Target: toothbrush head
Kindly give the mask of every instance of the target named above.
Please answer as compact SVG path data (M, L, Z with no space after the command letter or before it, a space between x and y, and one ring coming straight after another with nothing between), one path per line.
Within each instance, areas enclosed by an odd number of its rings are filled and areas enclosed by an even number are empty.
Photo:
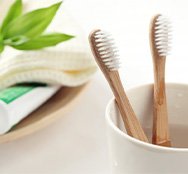
M168 18L163 16L164 15L158 15L155 17L154 26L155 24L154 28L155 44L155 48L157 49L158 55L162 57L166 57L169 53L171 49L171 41L172 37L171 32L171 23Z
M89 38L92 51L96 60L96 61L101 69L105 69L104 68L108 71L115 71L119 69L120 65L119 57L117 53L118 51L116 47L115 46L114 40L111 37L111 35L101 30L95 30L90 34Z

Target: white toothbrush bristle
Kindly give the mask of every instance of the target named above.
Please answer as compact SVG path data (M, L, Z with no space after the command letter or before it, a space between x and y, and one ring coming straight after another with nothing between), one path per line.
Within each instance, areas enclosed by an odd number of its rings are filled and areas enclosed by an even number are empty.
M172 40L171 31L171 23L168 18L165 17L161 15L159 15L156 20L155 25L155 42L157 50L158 50L158 54L161 56L166 56L170 53L171 47L171 38Z
M95 39L96 49L100 56L102 61L109 70L112 71L119 69L120 65L119 57L117 53L118 51L115 45L114 41L109 34L105 32L100 30L101 31L97 31L94 36Z

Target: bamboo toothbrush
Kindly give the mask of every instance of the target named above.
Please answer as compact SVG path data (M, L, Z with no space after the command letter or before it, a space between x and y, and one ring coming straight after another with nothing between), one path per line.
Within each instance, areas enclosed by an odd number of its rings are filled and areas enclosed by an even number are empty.
M152 140L153 144L154 144L162 146L171 146L171 142L169 136L168 116L167 111L167 106L165 88L165 67L166 57L168 54L170 50L170 43L171 39L170 30L170 23L168 19L161 15L157 15L152 19L151 23L150 34L150 43L153 60L154 70L154 108L153 129L153 135Z
M114 47L114 43L112 38L106 33L101 30L96 30L92 32L91 33L89 37L90 43L90 44L93 54L101 70L104 74L112 90L114 95L120 112L128 135L145 142L149 142L138 120L137 119L135 114L126 95L122 84L120 78L118 71L120 62L118 57L116 48Z

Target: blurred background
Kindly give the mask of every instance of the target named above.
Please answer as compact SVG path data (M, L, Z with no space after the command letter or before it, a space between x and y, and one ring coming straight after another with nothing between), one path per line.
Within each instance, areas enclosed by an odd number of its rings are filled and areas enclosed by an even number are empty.
M109 168L107 148L105 132L105 118L104 120L105 107L108 101L112 96L111 92L101 72L98 72L80 98L78 103L57 123L57 122L37 133L15 142L0 145L0 174L39 174L43 173L48 174L54 173L59 174L105 174L109 173ZM187 8L188 2L185 0L128 0L65 0L62 6L82 29L86 40L89 33L92 29L99 28L103 29L111 33L115 39L118 47L122 63L121 76L126 89L136 85L147 83L152 83L153 77L152 61L149 44L149 27L150 21L153 15L160 13L167 16L171 19L173 27L173 35L171 55L167 58L166 75L167 82L177 82L188 83L188 56L186 51L188 50L188 13ZM33 3L32 8L49 5L60 0L23 0L26 4L26 11L29 3ZM0 7L5 3L7 4L13 0L0 0ZM1 19L5 15L1 11L0 15ZM61 22L60 18L57 22ZM65 25L69 25L68 21Z
M171 54L167 60L167 81L174 82L188 82L186 77L187 71L188 61L186 53L188 38L187 33L188 29L187 8L186 10L187 2L188 1L184 0L179 1L177 0L172 1L168 0L156 0L152 1L148 0L124 0L126 1L118 0L107 0L99 1L101 0L89 1L82 0L78 1L70 0L66 2L71 11L87 32L88 32L93 28L102 28L112 33L116 40L119 49L122 62L122 77L127 85L134 85L146 82L151 82L153 77L152 74L152 60L150 55L149 38L149 25L152 16L159 13L165 15L171 19L173 28L173 32L172 49Z

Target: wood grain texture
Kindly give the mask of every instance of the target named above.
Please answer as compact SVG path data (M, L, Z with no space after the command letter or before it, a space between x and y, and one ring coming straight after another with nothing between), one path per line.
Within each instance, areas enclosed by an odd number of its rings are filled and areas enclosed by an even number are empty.
M108 80L115 97L117 104L118 107L122 117L126 130L128 134L129 135L135 138L145 142L149 142L145 134L139 121L136 116L132 107L125 92L122 84L120 79L118 71L113 71L109 72L109 80Z
M0 143L3 143L12 141L25 136L33 133L52 123L56 120L64 115L71 107L74 102L73 101L78 97L81 92L87 85L86 84L81 86L72 88L68 87L63 87L50 99L44 104L32 113L18 124L10 131L6 134L0 136Z
M112 90L116 100L118 108L121 114L128 136L129 135L135 138L145 142L149 142L145 134L139 121L136 116L126 95L122 84L120 78L118 71L112 71L108 70L102 61L100 55L97 50L94 36L95 32L99 31L100 30L96 30L90 33L89 39L92 51L97 63L107 80Z
M157 15L152 19L150 29L150 41L151 51L153 59L154 79L154 94L153 123L153 130L152 143L157 145L166 146L171 146L169 135L168 115L167 110L166 92L165 89L165 67L166 57L162 56L159 55L155 43L155 22L159 15Z

